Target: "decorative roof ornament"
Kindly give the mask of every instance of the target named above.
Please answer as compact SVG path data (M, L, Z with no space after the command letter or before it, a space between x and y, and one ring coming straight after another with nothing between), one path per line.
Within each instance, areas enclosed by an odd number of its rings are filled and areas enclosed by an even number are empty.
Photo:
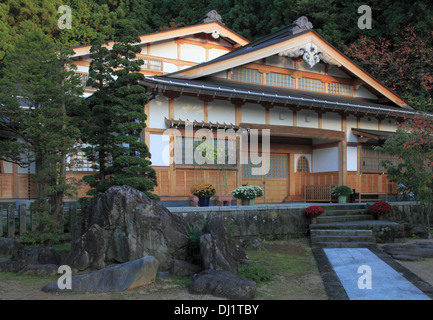
M292 34L300 33L301 32L313 29L313 26L311 22L309 22L308 18L304 16L302 16L292 22L291 28Z
M322 61L326 63L335 65L339 67L342 65L337 61L323 52L319 51L318 47L311 43L307 43L307 44L286 50L279 53L280 56L294 57L293 58L302 56L303 60L312 68L318 63Z
M223 24L221 25L225 25L222 21L222 17L218 13L216 10L212 10L207 13L205 18L201 20L201 23L217 22Z

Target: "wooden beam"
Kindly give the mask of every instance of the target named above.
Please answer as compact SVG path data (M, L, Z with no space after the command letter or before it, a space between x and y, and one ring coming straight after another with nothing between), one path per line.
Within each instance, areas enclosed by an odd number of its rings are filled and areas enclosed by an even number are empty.
M345 140L345 136L344 132L324 129L310 128L299 127L291 126L271 125L267 125L247 123L240 123L240 126L244 128L263 130L264 129L271 129L271 136L291 137L304 138L316 138L333 141L341 141Z

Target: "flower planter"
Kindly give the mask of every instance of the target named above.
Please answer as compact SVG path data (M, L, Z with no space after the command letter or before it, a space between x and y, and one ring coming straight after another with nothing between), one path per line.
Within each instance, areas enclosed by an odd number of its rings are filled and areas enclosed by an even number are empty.
M338 203L342 204L346 203L347 197L345 196L338 196Z
M255 199L250 199L249 202L250 205L255 205Z
M199 206L202 207L207 207L209 206L210 198L206 197L200 197L199 200Z
M311 220L311 224L317 224L317 217L312 217Z
M241 204L244 205L250 205L250 199L241 199Z

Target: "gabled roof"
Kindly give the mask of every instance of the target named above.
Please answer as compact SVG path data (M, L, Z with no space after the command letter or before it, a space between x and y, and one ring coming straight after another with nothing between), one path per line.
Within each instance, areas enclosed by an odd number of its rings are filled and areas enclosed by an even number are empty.
M228 28L221 23L213 20L212 22L202 23L190 26L157 32L140 36L140 44L144 44L178 38L179 37L183 37L200 33L204 33L211 34L216 32L219 36L228 40L236 45L243 46L249 42L249 41ZM72 57L77 57L89 54L91 45L81 45L83 46L72 47L75 53ZM107 44L110 49L115 42L111 41Z
M281 56L294 57L303 56L305 61L306 54L313 63L317 63L320 59L324 62L336 65L344 69L355 78L358 78L360 82L369 86L375 90L395 104L402 108L413 110L406 101L393 92L353 62L330 44L312 29L311 23L309 23L307 18L301 17L290 26L262 38L247 44L213 60L179 71L166 75L168 78L187 79L196 79L223 71L278 54Z

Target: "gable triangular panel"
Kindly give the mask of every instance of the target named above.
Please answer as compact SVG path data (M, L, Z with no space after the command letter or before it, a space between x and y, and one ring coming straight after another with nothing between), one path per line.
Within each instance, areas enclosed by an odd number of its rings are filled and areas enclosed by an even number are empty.
M305 19L299 23L299 18L293 25L256 41L252 42L210 61L167 75L168 78L192 80L214 75L220 75L236 68L259 62L269 66L276 57L281 57L280 61L287 64L289 70L291 61L297 61L305 73L317 73L317 67L327 65L326 76L351 79L350 84L357 88L358 97L371 100L380 100L380 102L388 102L401 108L412 109L404 100L374 78L326 41L309 26L305 27Z

